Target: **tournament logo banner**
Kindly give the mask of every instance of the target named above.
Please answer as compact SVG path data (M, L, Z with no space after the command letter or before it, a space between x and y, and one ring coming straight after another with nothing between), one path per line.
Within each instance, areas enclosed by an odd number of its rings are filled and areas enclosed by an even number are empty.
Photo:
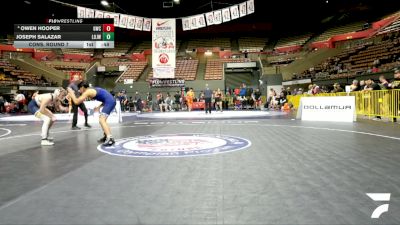
M175 78L174 70L176 63L176 23L175 19L152 19L152 65L154 74L153 77L156 78ZM161 69L164 73L159 73ZM166 71L170 71L167 74Z

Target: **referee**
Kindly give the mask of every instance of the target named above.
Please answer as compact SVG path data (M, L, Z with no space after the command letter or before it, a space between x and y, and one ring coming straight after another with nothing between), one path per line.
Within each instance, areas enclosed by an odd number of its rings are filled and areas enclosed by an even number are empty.
M85 124L84 126L88 128L92 128L91 127L88 123L88 115L87 110L84 103L83 102L77 105L72 101L72 109L73 115L72 130L77 130L81 129L81 128L77 126L78 112L78 107L83 111L85 119ZM78 84L81 82L80 79L79 75L74 75L73 79L68 87L70 87L75 93L76 97L79 97L80 95Z

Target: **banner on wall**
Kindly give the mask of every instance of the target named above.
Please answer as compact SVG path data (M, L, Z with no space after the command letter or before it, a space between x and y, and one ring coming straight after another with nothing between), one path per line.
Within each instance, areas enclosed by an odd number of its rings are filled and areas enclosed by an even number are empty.
M220 24L224 22L228 22L235 19L254 13L254 0L249 0L242 3L230 6L221 10L217 10L200 14L199 15L189 16L185 18L181 18L182 22L182 27L183 31L191 30L205 27L207 26ZM152 27L152 19L123 14L102 11L78 6L74 6L77 8L77 18L114 18L114 26L129 29L133 29L143 31L151 31Z
M175 19L152 19L152 65L154 74L153 75L154 78L174 78L175 74L174 69L175 69L176 47L176 23Z
M181 79L162 79L164 80L156 79L152 79L150 82L150 87L154 88L165 87L184 87L185 85L185 80Z

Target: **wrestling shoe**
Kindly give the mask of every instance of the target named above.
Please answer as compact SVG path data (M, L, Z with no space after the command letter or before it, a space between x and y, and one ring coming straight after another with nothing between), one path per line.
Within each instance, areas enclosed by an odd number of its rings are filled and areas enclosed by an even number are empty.
M107 147L113 146L115 144L115 140L112 138L108 139L104 144L103 142L102 146Z
M104 143L106 140L107 139L106 136L101 137L103 138L98 139L98 143Z
M54 142L51 141L47 139L42 139L41 141L41 145L44 146L50 146L54 145Z

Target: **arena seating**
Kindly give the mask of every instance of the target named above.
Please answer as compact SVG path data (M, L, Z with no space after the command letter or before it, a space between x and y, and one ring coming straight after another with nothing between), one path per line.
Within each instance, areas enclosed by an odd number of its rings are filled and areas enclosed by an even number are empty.
M267 39L265 38L247 37L242 37L238 39L239 46L239 50L243 52L245 51L250 52L259 52L263 50L267 41Z
M204 79L207 80L222 80L223 78L223 64L227 62L244 62L249 60L245 59L239 58L241 59L209 59L207 62L206 66L206 70Z
M296 36L288 37L279 39L275 47L276 48L281 48L293 46L302 46L311 36L311 34L310 33L298 36Z
M231 43L229 38L210 38L208 39L191 39L188 43L187 49L190 50L198 48L211 48L230 49L231 47Z
M47 82L36 75L28 71L22 70L17 66L13 64L6 60L2 59L0 62L0 84L3 85L47 85Z
M190 60L178 60L176 61L175 76L176 79L193 80L197 79L196 78L198 65L200 61L192 59ZM146 80L149 81L153 78L153 71L152 68Z
M149 50L153 48L152 47L151 41L144 41L142 42L133 48L132 54L133 53L141 53L145 50Z
M131 48L132 44L130 43L125 42L121 42L119 43L115 43L115 48L111 49L104 49L104 53L103 56L106 57L119 57L124 55L127 54L129 49Z
M132 79L135 81L137 81L140 76L143 72L147 66L149 64L146 62L113 62L105 65L108 66L127 66L127 70L119 77L117 81L120 82L124 82L124 79Z
M340 34L343 34L352 32L357 31L362 29L364 24L365 24L365 21L361 21L353 23L352 23L341 26L334 27L327 30L318 36L314 41L316 42L321 41L325 41L332 37L333 36Z
M392 32L400 31L400 12L398 13L397 13L393 15L390 16L395 17L397 18L390 24L382 29L378 32L378 35Z

